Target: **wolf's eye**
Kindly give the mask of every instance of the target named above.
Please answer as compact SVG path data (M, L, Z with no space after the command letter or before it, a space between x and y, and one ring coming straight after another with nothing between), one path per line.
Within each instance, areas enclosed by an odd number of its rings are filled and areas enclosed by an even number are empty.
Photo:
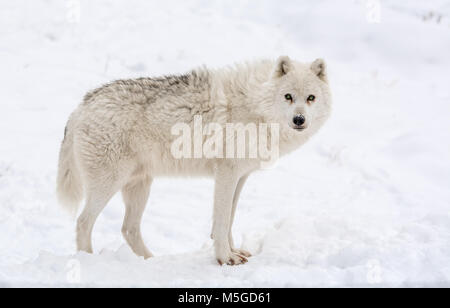
M293 98L291 94L286 94L285 97L285 99L292 102L293 100Z
M316 98L314 95L310 95L307 99L308 102L314 102Z

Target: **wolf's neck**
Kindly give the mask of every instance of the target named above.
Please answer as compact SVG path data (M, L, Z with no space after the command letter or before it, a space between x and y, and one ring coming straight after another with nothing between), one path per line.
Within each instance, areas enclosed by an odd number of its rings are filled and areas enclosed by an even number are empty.
M212 73L212 91L215 91L216 95L223 98L221 103L227 110L231 117L230 120L234 122L242 120L259 122L263 119L258 119L258 115L257 108L263 98L267 98L262 92L264 89L264 85L269 79L272 72L273 62L265 60L251 63L241 64L237 64L233 66L211 71ZM254 117L254 119L249 119L249 116Z

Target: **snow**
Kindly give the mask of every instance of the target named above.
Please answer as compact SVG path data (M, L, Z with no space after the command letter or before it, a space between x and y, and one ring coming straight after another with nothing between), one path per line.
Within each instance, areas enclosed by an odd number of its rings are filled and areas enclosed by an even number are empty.
M75 9L77 1L3 1L0 5L0 239L0 286L126 286L171 287L450 286L450 138L448 74L450 70L450 1L381 1L381 23L368 23L365 1L289 1L249 0L230 3L218 0L156 1L81 1L79 23ZM55 177L58 152L66 120L86 91L113 79L179 73L204 64L214 67L256 58L275 58L283 53L306 62L322 56L328 62L334 98L334 114L324 129L300 150L282 159L275 168L252 175L243 191L234 229L236 243L254 254L247 265L235 267L218 266L214 258L210 235L212 207L213 181L206 179L159 179L155 181L142 225L145 241L156 257L146 261L136 257L125 244L120 232L124 209L119 195L115 197L97 221L93 236L95 254L75 253L74 220L61 210L55 200Z

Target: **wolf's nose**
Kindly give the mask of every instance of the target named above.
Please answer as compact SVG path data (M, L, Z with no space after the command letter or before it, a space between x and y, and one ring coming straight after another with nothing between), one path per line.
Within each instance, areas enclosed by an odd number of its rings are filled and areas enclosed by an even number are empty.
M300 126L304 124L306 120L304 116L300 114L298 115L297 115L293 118L293 122L296 126Z

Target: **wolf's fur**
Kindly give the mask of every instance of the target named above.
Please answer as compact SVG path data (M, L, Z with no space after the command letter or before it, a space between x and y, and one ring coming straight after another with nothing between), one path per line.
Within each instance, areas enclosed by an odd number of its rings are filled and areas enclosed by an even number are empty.
M249 253L234 247L231 234L231 227L240 192L249 174L260 167L259 159L175 159L171 153L171 145L175 137L171 133L172 126L180 122L192 124L194 116L201 115L204 123L278 123L280 127L280 156L299 147L322 126L330 112L331 100L325 63L320 59L310 64L296 62L282 56L276 61L263 61L216 70L198 69L185 75L115 81L87 94L83 102L73 113L68 122L60 154L57 189L60 202L75 211L84 196L87 203L77 222L77 245L79 250L92 252L91 235L95 220L115 193L121 189L126 209L122 231L124 237L136 254L147 258L152 256L143 241L140 230L141 219L148 197L152 180L159 176L210 176L216 178L212 237L214 241L216 257L220 264L239 264L247 261ZM306 130L298 131L293 128L292 117L297 114L304 114ZM288 92L296 99L293 103L286 101L285 96ZM312 94L316 96L316 102L308 103L307 97Z

